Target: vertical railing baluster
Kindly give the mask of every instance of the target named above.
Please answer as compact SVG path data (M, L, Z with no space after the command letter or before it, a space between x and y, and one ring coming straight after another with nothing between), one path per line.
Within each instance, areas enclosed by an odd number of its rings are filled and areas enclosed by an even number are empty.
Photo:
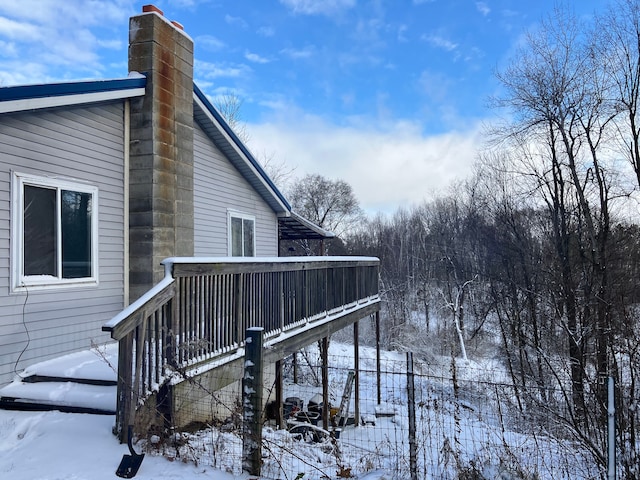
M211 328L214 341L214 351L218 351L221 347L220 336L221 329L219 325L219 315L218 282L219 278L216 274L212 278L212 319Z
M281 330L284 331L286 326L285 320L284 305L284 283L283 278L284 272L276 272L277 278L277 286L278 316Z
M232 312L232 316L235 320L236 327L236 339L242 339L245 330L244 325L244 320L242 300L244 288L243 287L243 282L244 276L240 273L234 274L234 285L235 283L234 291L235 297Z

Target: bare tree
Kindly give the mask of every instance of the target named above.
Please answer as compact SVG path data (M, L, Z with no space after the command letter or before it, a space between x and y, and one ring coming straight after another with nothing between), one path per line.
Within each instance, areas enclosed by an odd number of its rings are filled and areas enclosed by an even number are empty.
M220 95L214 99L214 104L216 108L224 118L226 122L240 140L242 142L246 144L249 140L249 135L247 131L245 123L242 121L241 112L243 101L239 96L232 92L228 91Z
M351 186L343 180L331 180L317 174L308 174L298 181L293 182L288 194L293 210L322 228L332 232L338 237L338 242L349 231L355 229L364 216ZM316 251L309 242L298 242L299 246L305 250L308 255Z
M288 166L283 160L277 159L273 153L262 152L257 155L258 161L268 176L279 189L286 190L293 179L293 175L295 171L295 167Z
M507 91L499 104L514 112L516 120L510 127L500 132L500 137L509 141L522 160L523 172L535 181L534 190L547 209L554 246L559 288L553 293L561 300L556 309L556 320L565 333L569 361L571 410L566 419L590 442L597 461L605 463L605 455L598 446L606 416L606 393L602 379L611 373L611 343L614 331L611 316L612 294L608 263L610 259L612 187L616 178L615 168L603 152L612 133L617 112L611 99L611 83L603 67L603 59L596 54L593 33L567 10L557 10L534 34L530 34L525 45L508 68L499 77ZM597 392L595 399L590 392Z
M620 113L617 121L618 131L618 138L622 147L622 152L628 159L635 173L637 186L640 187L640 44L640 4L635 0L619 0L610 6L607 12L597 18L594 33L594 54L602 61L603 69L607 79L612 84L612 95L611 100L615 102L615 110Z

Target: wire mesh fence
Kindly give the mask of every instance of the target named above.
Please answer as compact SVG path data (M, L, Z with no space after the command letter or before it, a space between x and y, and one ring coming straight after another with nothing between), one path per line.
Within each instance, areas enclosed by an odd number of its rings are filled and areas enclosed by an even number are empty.
M350 396L344 423L334 425L349 374L354 368L353 346L331 342L328 375L330 414L328 432L322 428L322 419L303 422L298 412L319 411L317 403L322 391L322 368L317 348L307 348L284 362L284 407L288 428L277 428L274 419L273 404L275 383L273 374L266 374L264 423L262 442L262 479L299 479L367 478L386 479L594 479L604 477L591 454L556 417L518 403L512 387L499 376L500 368L479 368L471 363L443 359L441 364L425 363L416 358L411 365L403 354L384 352L377 372L375 350L360 347L358 384ZM242 472L242 405L241 392L237 382L213 393L194 381L189 388L203 390L197 401L192 392L175 406L186 415L198 411L203 420L186 429L173 430L162 438L148 438L146 449L174 460L190 461L237 474ZM354 417L356 393L359 397L358 416ZM551 398L556 392L546 391L540 397ZM412 384L414 394L411 403L409 392Z

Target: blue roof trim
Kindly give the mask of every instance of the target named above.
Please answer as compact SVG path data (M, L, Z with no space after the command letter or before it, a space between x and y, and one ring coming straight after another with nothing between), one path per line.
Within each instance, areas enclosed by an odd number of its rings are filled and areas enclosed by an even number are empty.
M96 93L130 89L143 88L146 86L146 77L139 76L129 78L112 80L100 80L77 82L72 82L32 85L0 87L0 101L10 101L30 99L76 95Z
M291 206L282 193L278 189L257 161L243 143L233 131L226 121L194 82L194 92L198 98L206 107L212 115L234 142L269 186L274 192L279 199L286 207L291 212Z

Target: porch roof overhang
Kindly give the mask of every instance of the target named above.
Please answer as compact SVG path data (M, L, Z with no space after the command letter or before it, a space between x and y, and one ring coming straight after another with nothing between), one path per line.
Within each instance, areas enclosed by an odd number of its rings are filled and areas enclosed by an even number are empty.
M323 229L291 210L287 216L283 215L278 217L279 231L279 239L284 240L315 239L327 239L336 237L334 233Z

